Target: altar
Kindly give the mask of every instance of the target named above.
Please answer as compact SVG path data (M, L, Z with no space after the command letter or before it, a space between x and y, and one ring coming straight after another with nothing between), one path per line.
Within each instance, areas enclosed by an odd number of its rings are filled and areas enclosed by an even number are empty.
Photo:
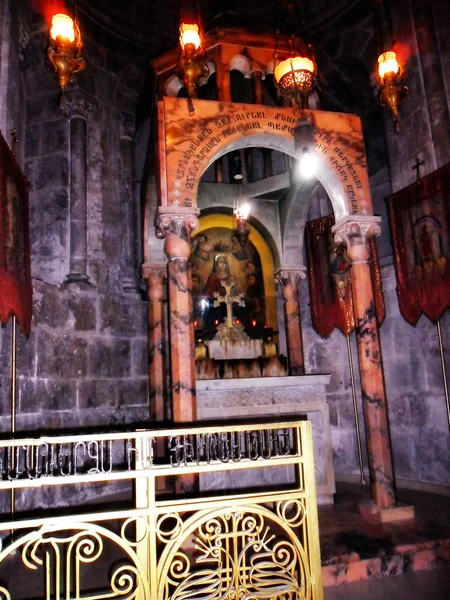
M306 375L302 376L270 377L214 380L197 380L197 408L199 421L227 421L239 419L290 417L297 419L305 418L312 422L317 493L319 504L332 503L335 490L329 410L326 400L325 387L329 382L331 375ZM245 475L231 472L225 474L209 473L202 476L200 484L203 490L225 490L239 487L243 488L262 487L266 484L285 484L293 481L294 471L291 467L272 469L267 467L262 481L260 472L256 477L251 470L245 471Z

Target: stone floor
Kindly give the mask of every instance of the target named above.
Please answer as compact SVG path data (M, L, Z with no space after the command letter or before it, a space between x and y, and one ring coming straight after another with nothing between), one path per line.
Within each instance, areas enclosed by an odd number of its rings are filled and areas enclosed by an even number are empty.
M416 519L402 522L383 525L363 519L358 512L357 504L368 493L360 488L348 486L338 486L335 505L319 508L319 522L323 581L324 587L340 586L371 579L389 576L395 576L445 567L450 567L450 528L447 524L450 513L450 498L411 493L401 496L402 499L412 501L416 509Z
M382 577L360 582L339 585L325 588L324 600L450 600L450 568L442 568L430 571L422 571L387 577Z

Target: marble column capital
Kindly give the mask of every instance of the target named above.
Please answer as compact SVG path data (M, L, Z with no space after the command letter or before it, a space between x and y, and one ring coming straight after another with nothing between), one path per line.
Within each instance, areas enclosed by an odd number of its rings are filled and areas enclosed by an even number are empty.
M300 267L298 268L282 268L275 272L275 278L278 283L284 287L288 284L292 284L298 286L301 280L306 278L306 267Z
M97 105L95 100L89 95L80 89L76 89L65 93L61 103L61 110L64 116L69 119L79 117L88 120L95 118L97 111Z
M147 281L148 280L165 280L167 277L167 265L164 263L143 263L141 267L142 278Z
M370 251L368 241L372 237L378 237L381 233L381 217L372 215L368 216L358 215L348 215L339 221L331 228L334 235L334 241L338 244L345 244L347 248L347 254L352 262L368 261Z
M190 245L190 240L191 234L198 226L198 216L200 212L198 208L174 206L168 207L159 207L156 217L156 236L161 239L165 237L165 252L169 259L181 258L185 259L189 258L191 250Z
M301 267L297 268L280 268L275 274L275 279L283 287L283 296L285 301L293 300L298 301L298 287L301 280L306 278L306 271L305 267Z

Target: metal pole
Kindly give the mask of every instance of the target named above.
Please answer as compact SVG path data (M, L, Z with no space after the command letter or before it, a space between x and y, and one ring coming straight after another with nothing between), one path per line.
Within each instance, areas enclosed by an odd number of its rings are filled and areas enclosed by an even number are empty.
M12 327L11 360L11 431L12 437L14 440L16 429L16 411L17 389L16 383L17 367L17 336L16 317L14 314L11 321ZM15 510L15 490L11 488L10 504L11 515L13 515ZM15 449L12 450L11 457L11 469L14 470L15 466Z
M437 327L439 343L440 355L442 371L444 387L445 396L447 412L449 427L450 429L450 412L449 393L448 389L447 378L444 349L442 337L441 325L440 324L440 318L437 321Z
M353 402L355 423L357 438L357 444L359 460L360 472L361 483L364 487L365 483L362 452L360 430L358 412L356 390L354 372L352 354L350 342L350 335L346 336L347 343L347 347L351 382Z

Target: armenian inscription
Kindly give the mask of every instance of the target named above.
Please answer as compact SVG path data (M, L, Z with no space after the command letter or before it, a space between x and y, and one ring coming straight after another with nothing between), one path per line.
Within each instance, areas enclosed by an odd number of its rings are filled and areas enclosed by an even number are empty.
M176 153L175 182L176 190L171 194L169 189L168 204L179 204L180 190L186 206L195 206L198 185L202 174L209 162L229 145L241 137L251 135L278 135L293 141L294 131L300 117L290 109L283 111L278 108L267 107L263 110L236 110L235 105L230 105L229 113L215 114L197 122L205 124L200 128L188 127L193 133L191 138L186 140L187 127L183 127L183 118L179 119L169 135L170 143L166 149L168 162L168 173L173 172L169 163ZM311 113L314 117L310 120L314 125L316 150L321 156L340 182L347 200L349 211L354 214L367 211L363 206L370 206L369 192L364 190L368 183L361 180L361 167L365 167L365 159L362 138L355 133L354 127L348 127L348 136L342 134L338 127L333 131L333 123L326 123L326 127L321 126L321 117L319 113ZM335 117L326 113L320 113L332 121L357 119L349 114ZM165 98L168 102L177 100Z

